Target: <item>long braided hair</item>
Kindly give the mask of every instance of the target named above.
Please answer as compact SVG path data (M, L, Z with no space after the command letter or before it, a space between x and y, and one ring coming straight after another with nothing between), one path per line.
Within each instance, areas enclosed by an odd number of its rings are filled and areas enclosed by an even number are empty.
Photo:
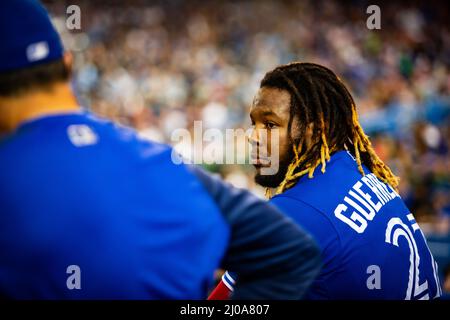
M346 149L353 155L356 160L359 172L364 175L362 163L381 180L397 190L399 178L395 176L387 165L382 162L373 149L370 141L359 123L355 103L350 93L342 81L328 68L312 63L305 63L296 62L280 66L267 73L261 82L260 87L271 87L288 91L291 97L290 116L288 128L290 143L293 147L294 158L289 165L284 179L276 189L274 194L279 194L296 184L299 178L306 175L311 179L316 168L321 165L321 171L325 172L326 164L333 152ZM291 133L292 123L296 115L299 120L299 128L302 133L306 132L308 124L313 123L313 131L311 143L306 144L305 135L301 133L300 137L292 138ZM272 197L268 188L267 197Z

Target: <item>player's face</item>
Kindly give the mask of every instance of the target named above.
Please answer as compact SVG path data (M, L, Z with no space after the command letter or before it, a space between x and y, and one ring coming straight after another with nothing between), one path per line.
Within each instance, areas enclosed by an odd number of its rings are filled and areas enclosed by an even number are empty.
M294 156L288 133L288 127L290 116L290 95L288 91L267 87L260 88L254 99L250 112L250 116L253 128L252 134L249 139L252 147L251 159L253 164L256 169L255 181L259 184L265 187L277 187L283 180L289 164ZM295 130L297 121L294 119L292 126Z

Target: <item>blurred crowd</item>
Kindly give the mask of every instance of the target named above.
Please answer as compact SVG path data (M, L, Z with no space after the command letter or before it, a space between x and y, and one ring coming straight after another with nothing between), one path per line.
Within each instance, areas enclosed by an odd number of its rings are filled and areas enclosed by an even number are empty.
M74 53L74 87L81 103L100 114L137 129L144 137L172 144L172 132L180 127L192 130L194 120L203 120L203 128L249 128L248 110L263 74L280 64L296 60L320 63L333 69L349 86L355 98L363 127L371 137L377 152L401 179L400 192L426 234L450 236L450 132L449 128L450 100L450 37L448 5L443 1L381 2L381 30L369 30L366 26L368 1L341 2L335 1L192 1L79 1L45 1L64 40L65 46ZM209 167L237 186L248 188L260 195L261 191L253 182L250 165L217 165ZM75 3L81 8L81 30L66 29L66 7Z

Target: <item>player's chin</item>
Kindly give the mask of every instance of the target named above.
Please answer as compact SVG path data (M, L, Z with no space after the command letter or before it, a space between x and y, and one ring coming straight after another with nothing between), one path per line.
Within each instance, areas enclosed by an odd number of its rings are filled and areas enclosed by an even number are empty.
M274 188L278 186L282 181L284 176L279 171L275 172L276 171L271 170L269 166L254 165L255 169L256 169L255 178L255 182L263 187Z
M273 175L277 173L277 172L272 169L270 164L268 164L254 163L253 166L254 167L256 171L256 175Z

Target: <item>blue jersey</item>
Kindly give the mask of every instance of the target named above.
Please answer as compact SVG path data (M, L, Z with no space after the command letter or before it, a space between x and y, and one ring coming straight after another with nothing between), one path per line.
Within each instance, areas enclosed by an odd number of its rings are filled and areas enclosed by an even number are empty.
M303 176L295 186L283 193L272 198L270 202L279 207L314 236L321 249L323 262L323 269L306 296L311 299L432 299L440 296L441 292L437 274L437 266L427 244L423 234L414 218L398 194L388 185L380 181L366 168L364 177L359 173L355 159L346 150L333 154L326 168L326 172L322 173L319 168L315 170L313 179Z
M171 160L171 149L163 145L141 141L132 131L83 113L45 117L23 124L15 133L0 144L0 285L2 294L9 297L26 298L142 298L156 299L191 297L195 299L205 297L213 273L226 248L229 229L222 215L200 183L182 166L176 166ZM81 275L79 289L75 279L71 279L78 271ZM185 247L180 250L181 242Z
M197 168L174 163L172 149L167 146L139 139L133 130L120 127L85 112L42 117L23 124L14 132L0 141L0 296L22 299L204 299L213 282L214 270L223 267L253 276L236 290L238 298L295 298L303 294L319 270L320 264L319 252L312 239L274 207L244 191L231 188ZM280 269L284 270L283 277L273 277L269 282L265 273ZM284 242L290 243L290 251L285 250ZM263 289L259 295L255 287Z

